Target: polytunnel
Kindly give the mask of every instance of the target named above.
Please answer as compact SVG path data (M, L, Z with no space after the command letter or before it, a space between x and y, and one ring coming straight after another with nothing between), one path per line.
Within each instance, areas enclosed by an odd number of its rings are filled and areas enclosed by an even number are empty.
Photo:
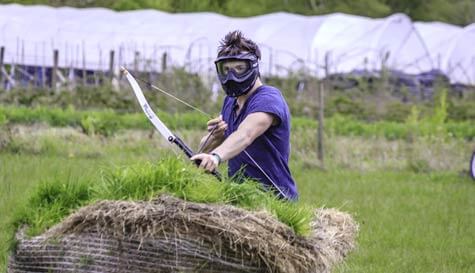
M397 14L381 19L375 19L338 13L320 16L304 16L285 13L275 13L234 22L231 29L240 29L250 37L259 42L264 58L262 67L270 74L285 75L303 70L318 76L325 76L325 68L328 73L345 73L360 69L375 70L380 70L383 63L388 68L409 73L418 73L432 69L432 61L423 41L413 26L412 21L405 14Z
M403 14L397 14L381 19L373 19L342 14L332 14L325 22L314 39L313 46L319 64L327 64L330 72L335 73L345 73L356 69L375 70L380 70L384 64L386 68L402 71L406 73L418 73L432 69L431 59L424 42L418 34L409 18Z
M0 6L1 21L0 40L2 46L6 47L5 62L27 65L40 66L53 66L53 50L58 49L61 55L59 65L66 67L72 66L77 68L96 69L107 67L107 55L109 50L114 48L117 36L114 28L104 27L114 12L106 9L94 8L86 12L81 12L74 8L54 8L43 6L24 7L17 5ZM100 66L101 60L101 51L104 56L104 62L102 67Z
M123 39L119 46L122 53L122 63L127 64L133 63L135 58L134 53L140 51L140 58L146 62L152 62L152 67L148 67L155 71L159 70L161 65L160 61L162 54L167 53L167 59L171 65L187 67L191 71L195 70L199 71L208 69L216 55L216 48L219 37L218 28L229 23L229 19L224 16L212 13L159 14L154 11L147 11L150 16L143 17L142 11L124 12L121 16L131 21L137 21L137 18L141 18L139 23L132 29L129 27L130 34L128 35L127 40Z
M308 68L313 63L310 58L311 44L311 40L317 32L320 26L324 20L326 16L316 16L310 17L286 13L275 13L247 19L236 19L229 30L236 29L242 30L244 34L258 43L262 53L261 68L265 74L279 75L284 76L297 71Z
M430 23L416 23L416 27L428 46L435 67L440 70L450 78L451 82L456 83L475 85L475 49L473 45L475 44L475 24L464 27L456 26L438 22L432 22Z
M453 82L471 83L475 82L473 45L474 27L459 28L448 24L439 30L439 26L417 24L417 30L409 17L403 14L395 14L385 18L377 19L338 13L319 16L306 16L280 12L246 18L234 18L207 12L174 14L153 10L140 10L121 12L100 8L79 9L66 7L56 8L41 6L23 6L15 4L0 5L0 46L5 48L4 63L49 67L53 66L53 50L59 50L59 67L92 70L109 70L110 52L114 50L114 63L145 71L160 72L164 64L183 67L193 73L213 75L218 43L227 32L237 29L242 30L245 35L258 43L262 52L261 71L263 75L277 75L282 76L302 72L322 77L327 73L350 73L356 70L378 71L383 67L411 74L415 74L439 68L450 76Z
M475 23L465 27L453 42L448 52L448 56L444 60L442 64L446 69L446 73L452 81L466 84L475 85Z

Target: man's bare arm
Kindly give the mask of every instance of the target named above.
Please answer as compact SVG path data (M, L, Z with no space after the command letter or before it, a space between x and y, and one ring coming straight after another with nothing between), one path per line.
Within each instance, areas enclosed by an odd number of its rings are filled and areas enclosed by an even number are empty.
M222 143L222 144L215 148L212 152L218 155L222 161L232 158L241 152L252 143L255 139L261 135L271 126L277 122L273 115L263 112L257 112L248 115L242 122L236 131L227 137ZM216 169L218 165L215 156L207 153L201 153L192 157L191 160L201 160L200 168L212 171Z
M213 152L219 155L223 161L230 159L242 152L246 148L258 137L264 133L274 122L274 116L268 113L262 112L257 112L248 115L242 122L236 131L229 136L223 143L213 150Z

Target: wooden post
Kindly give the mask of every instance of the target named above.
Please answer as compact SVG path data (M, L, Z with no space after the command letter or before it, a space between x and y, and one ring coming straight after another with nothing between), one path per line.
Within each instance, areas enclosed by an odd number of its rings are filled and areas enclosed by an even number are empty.
M109 56L110 57L109 60L109 80L112 81L114 77L114 61L115 51L113 50L111 50Z
M164 73L167 69L167 52L164 52L162 56L161 63L161 69L162 71L160 72Z
M82 49L82 82L83 86L87 85L87 79L86 64L85 47L83 42Z
M387 65L390 56L390 52L388 51L384 53L383 59L381 65L381 73L382 85L382 89L378 94L389 92L389 72L390 74L389 69ZM380 104L379 98L377 101L378 104Z
M330 73L329 71L330 61L330 54L328 51L325 55L324 64L325 82L323 83L328 84L328 80L327 79Z
M325 86L323 81L320 81L318 91L319 108L318 119L318 130L317 134L318 134L317 155L321 163L321 167L324 168L324 150L323 146L324 138L324 94Z
M4 58L5 48L3 45L1 48L0 46L0 88L3 88L3 73L1 71L3 67L4 62Z
M53 60L53 66L51 78L51 88L55 91L56 91L57 75L59 60L59 52L56 48L54 51Z
M138 75L139 65L139 61L140 55L139 51L135 51L134 58L134 74L137 75Z
M46 51L45 42L43 42L42 45L42 59L41 76L41 86L44 90L48 89L45 87L47 86L46 75Z
M122 66L124 62L123 59L123 47L121 46L119 47L118 58L118 65ZM119 72L118 75L119 83L122 79L122 73ZM120 86L120 85L121 84L117 85Z
M321 164L321 167L324 168L324 150L323 146L324 142L324 94L325 90L328 86L330 55L328 53L325 55L324 74L325 72L324 79L320 80L319 84L318 93L318 98L319 110L318 115L317 144L317 156Z

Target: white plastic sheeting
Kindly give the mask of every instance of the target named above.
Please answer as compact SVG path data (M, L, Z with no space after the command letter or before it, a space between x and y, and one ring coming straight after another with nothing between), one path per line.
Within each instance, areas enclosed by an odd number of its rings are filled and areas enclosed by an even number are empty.
M438 22L430 23L416 23L416 28L423 38L427 46L434 64L434 67L442 71L454 82L475 85L475 23L465 27L465 28Z
M382 66L412 74L423 72L432 69L432 62L424 43L413 26L410 18L403 14L397 14L381 19L372 19L341 14L328 15L328 17L314 38L312 48L318 56L319 64L325 63L325 58L331 72L346 72L357 69L380 70Z
M467 67L474 67L473 43L462 43L461 35L475 35L473 28L468 27L462 31L452 31L458 39L449 39L451 46L435 38L431 31L437 28L422 25L417 30L411 20L405 14L395 14L386 18L374 19L338 13L320 16L305 16L281 12L246 18L233 18L211 13L191 13L173 14L152 10L117 12L100 8L78 9L66 7L56 8L41 6L0 5L0 45L5 47L5 62L39 66L52 66L54 49L59 50L60 66L92 70L107 70L109 65L109 51L114 50L117 64L149 71L160 71L164 52L169 65L184 66L188 71L211 75L214 70L214 61L219 40L228 32L237 29L242 30L245 35L258 43L262 52L261 70L263 74L282 75L304 71L323 77L326 68L329 73L342 73L357 70L379 70L382 66L408 73L414 74L440 67L451 76L453 81L472 82L473 74ZM471 58L465 58L465 52L472 52ZM446 47L438 47L439 42ZM466 75L472 73L471 78Z

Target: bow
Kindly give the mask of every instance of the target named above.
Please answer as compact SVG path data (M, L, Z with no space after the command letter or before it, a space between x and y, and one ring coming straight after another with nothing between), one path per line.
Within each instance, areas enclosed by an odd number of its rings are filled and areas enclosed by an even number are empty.
M176 144L186 155L190 159L194 154L190 147L185 144L181 139L170 131L167 127L158 117L154 112L148 103L139 85L133 76L123 67L120 68L122 74L124 74L132 88L143 111L147 117L153 125L168 142ZM211 174L221 181L221 177L220 173L215 170ZM195 160L195 165L199 166L201 162L200 160Z

